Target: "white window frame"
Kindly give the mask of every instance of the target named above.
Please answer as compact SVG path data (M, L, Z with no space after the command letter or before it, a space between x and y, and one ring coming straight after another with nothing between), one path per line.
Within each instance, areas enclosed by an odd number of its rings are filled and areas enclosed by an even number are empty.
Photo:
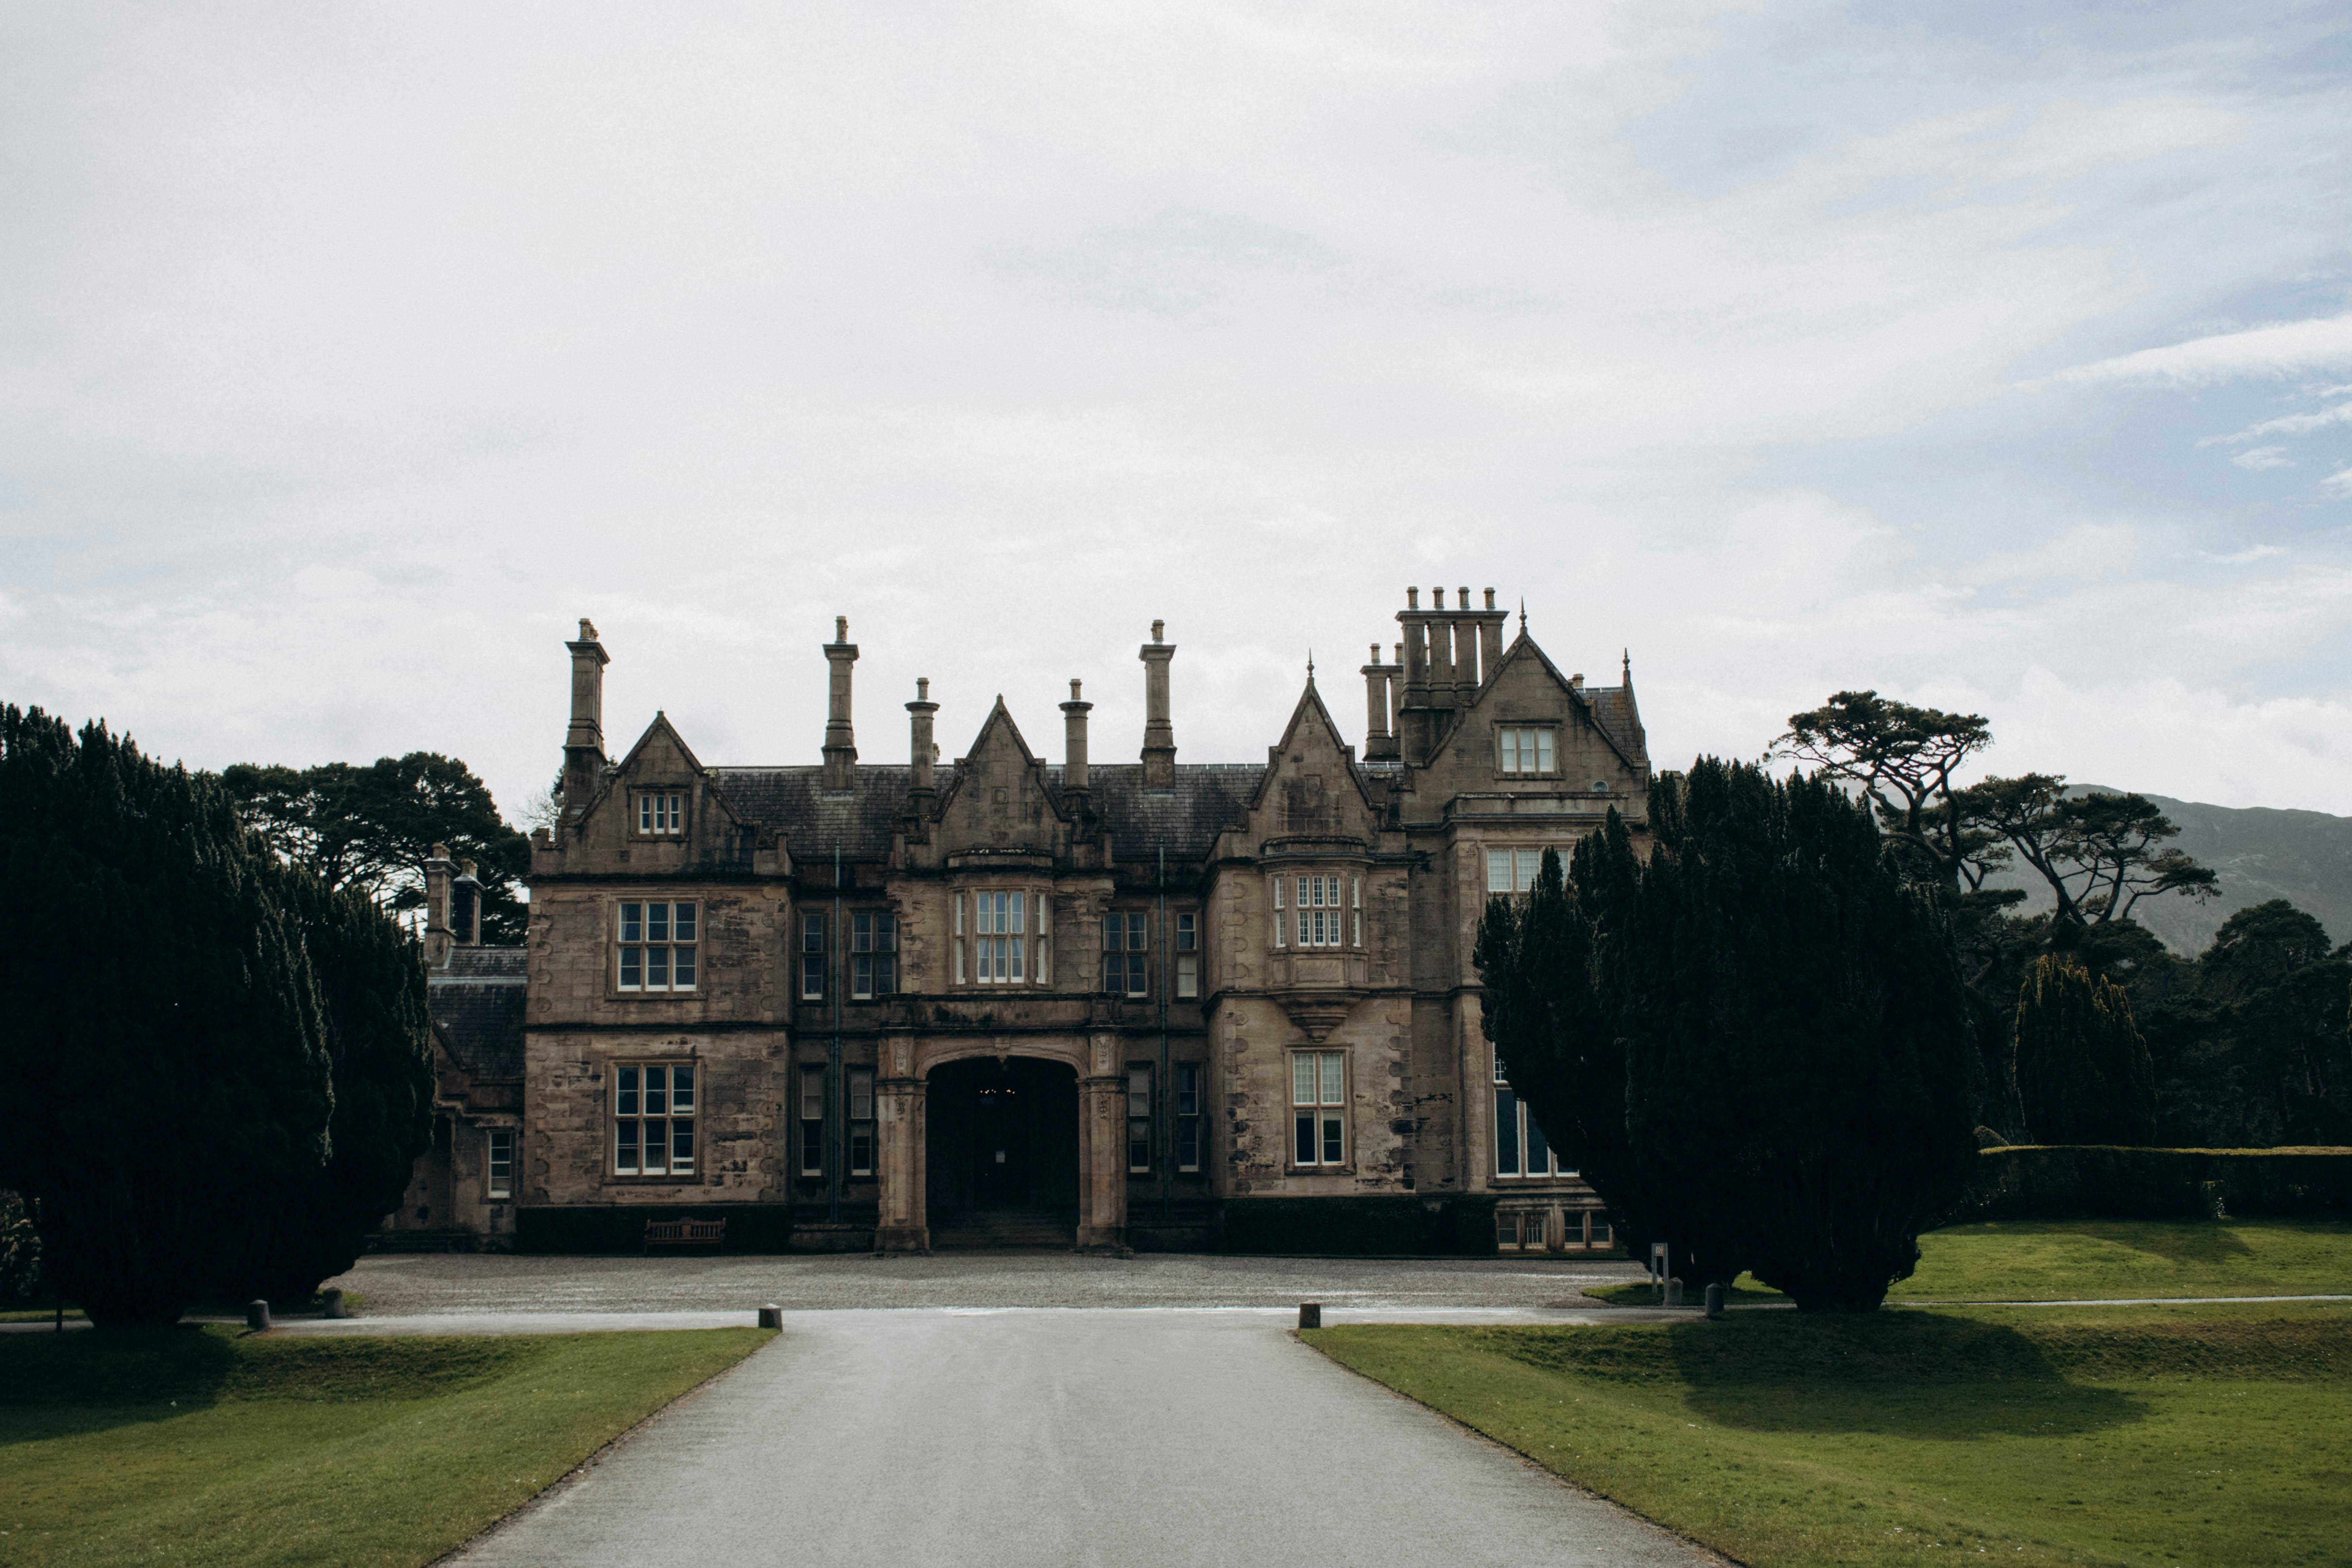
M797 956L798 971L797 995L802 1002L823 1001L826 994L830 931L827 912L804 910L801 913Z
M1029 895L1021 889L985 889L974 893L971 984L998 986L1027 984L1026 963L1027 938L1025 930Z
M1496 771L1507 776L1557 776L1559 772L1558 731L1555 726L1533 724L1510 724L1496 726Z
M615 990L631 994L677 994L697 992L699 979L698 949L700 926L698 900L629 900L615 901Z
M851 973L849 996L856 1001L896 994L898 944L896 913L889 910L861 910L848 912L851 928Z
M1303 1049L1290 1052L1292 1132L1289 1154L1291 1167L1303 1170L1327 1170L1347 1166L1349 1142L1347 1085L1349 1065L1345 1050Z
M1540 871L1543 846L1488 846L1484 848L1486 888L1489 895L1523 895L1531 891Z
M1524 1100L1508 1083L1504 1059L1496 1054L1493 1066L1494 1175L1500 1181L1548 1181L1578 1176L1576 1168L1562 1166L1558 1150L1535 1121ZM1544 1169L1528 1170L1530 1127L1545 1143ZM1503 1159L1507 1131L1513 1166L1506 1168Z
M807 1064L801 1068L796 1108L802 1146L798 1172L803 1177L822 1177L825 1171L825 1068Z
M614 1065L608 1146L611 1172L614 1176L693 1178L698 1170L696 1134L698 1121L699 1064L690 1058L626 1061ZM656 1169L647 1152L657 1136L662 1149L661 1164Z
M1173 937L1175 973L1173 977L1172 994L1178 999L1197 999L1200 993L1200 962L1198 936L1198 914L1193 911L1178 911L1173 914L1174 929Z
M640 837L680 837L683 833L682 795L678 791L641 791L634 795L635 834Z
M1103 919L1104 991L1133 999L1146 997L1150 993L1150 923L1147 910L1106 910ZM1112 984L1111 966L1116 962L1119 979Z
M485 1152L485 1195L493 1200L504 1200L512 1198L512 1174L515 1131L508 1128L486 1128Z
M1346 878L1336 874L1307 873L1295 875L1293 921L1294 945L1301 950L1344 948L1356 945L1349 938L1345 893ZM1276 945L1282 945L1278 930Z

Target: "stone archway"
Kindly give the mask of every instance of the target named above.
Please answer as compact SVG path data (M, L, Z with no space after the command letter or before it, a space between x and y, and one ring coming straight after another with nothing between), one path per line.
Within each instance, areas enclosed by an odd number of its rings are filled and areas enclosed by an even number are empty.
M885 1040L877 1089L879 1211L874 1246L882 1252L930 1250L933 1192L947 1201L971 1203L971 1213L994 1204L1051 1212L1059 1226L1054 1242L1085 1252L1126 1252L1125 1088L1116 1036L1034 1037L1013 1042L900 1036ZM984 1113L979 1097L992 1072L1001 1093ZM935 1085L947 1117L944 1131L933 1137ZM1017 1131L1023 1142L982 1142L982 1135ZM1069 1133L1038 1124L1040 1114L1057 1116ZM1002 1147L1007 1169L1002 1175L990 1172ZM930 1167L935 1154L946 1164L935 1182Z
M1007 1055L968 1058L941 1064L926 1076L925 1202L931 1243L936 1247L1048 1246L1069 1247L1075 1243L1081 1188L1078 1077L1067 1064L1034 1057Z

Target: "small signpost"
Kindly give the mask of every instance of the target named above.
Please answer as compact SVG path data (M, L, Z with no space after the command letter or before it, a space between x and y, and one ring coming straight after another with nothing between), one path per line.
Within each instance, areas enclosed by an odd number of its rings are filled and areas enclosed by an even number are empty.
M1669 1275L1670 1249L1668 1243L1658 1241L1651 1244L1650 1271L1656 1304L1666 1304Z

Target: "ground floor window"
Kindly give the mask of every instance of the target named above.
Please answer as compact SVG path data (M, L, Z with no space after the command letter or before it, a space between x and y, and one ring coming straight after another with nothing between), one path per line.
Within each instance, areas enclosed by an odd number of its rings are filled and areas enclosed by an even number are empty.
M1201 1063L1175 1063L1175 1155L1178 1171L1197 1172L1201 1167Z
M1498 1210L1496 1216L1497 1247L1504 1250L1547 1250L1551 1248L1551 1210ZM1565 1249L1607 1249L1614 1245L1613 1231L1604 1213L1593 1210L1569 1210L1561 1213L1560 1246Z
M803 1175L822 1176L825 1170L824 1108L825 1104L825 1068L812 1067L802 1069L798 1100L798 1117L800 1124L800 1169Z
M1494 1062L1494 1090L1496 1174L1502 1177L1533 1177L1574 1176L1575 1168L1562 1166L1530 1110L1507 1083L1503 1060L1498 1054Z
M1294 1163L1297 1166L1340 1165L1346 1161L1346 1057L1341 1051L1303 1051L1293 1053Z
M617 1068L614 1096L614 1172L625 1175L691 1175L695 1171L696 1068L689 1063L625 1065Z
M509 1198L511 1194L514 1133L510 1129L490 1129L487 1134L486 1196L495 1199Z
M853 1071L849 1076L848 1171L851 1175L871 1175L874 1172L876 1138L874 1075L867 1071Z
M1130 1064L1128 1072L1128 1154L1129 1173L1148 1173L1152 1168L1152 1069L1149 1065Z

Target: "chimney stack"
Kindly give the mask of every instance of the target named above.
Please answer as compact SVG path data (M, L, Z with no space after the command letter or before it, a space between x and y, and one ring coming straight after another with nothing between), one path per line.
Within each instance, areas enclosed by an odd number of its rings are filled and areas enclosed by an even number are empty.
M1401 665L1383 664L1377 642L1370 647L1370 661L1361 670L1367 680L1368 720L1364 759L1369 760L1396 757L1399 753L1398 742L1390 719L1394 681L1402 673Z
M450 924L453 865L445 844L433 844L424 866L425 887L425 923L424 936L425 957L428 966L436 969L446 967L453 941ZM593 628L583 623L583 630L593 637Z
M904 705L910 716L910 760L912 771L912 791L929 797L935 790L934 761L936 750L933 734L934 717L940 704L929 700L929 678L918 678L918 699Z
M449 923L454 945L464 947L480 946L481 940L482 888L477 874L477 863L469 859L457 862L458 874L451 884Z
M1153 791L1172 791L1175 749L1170 715L1169 666L1176 647L1163 642L1164 620L1152 622L1152 641L1141 647L1139 657L1146 665L1146 727L1141 754L1143 788Z
M829 665L829 710L824 743L822 789L827 793L846 793L854 787L854 766L857 756L851 717L852 668L858 656L858 648L847 640L845 616L837 617L835 640L822 648Z
M1088 791L1087 715L1093 704L1081 700L1081 680L1074 678L1070 682L1070 700L1059 705L1066 719L1066 759L1061 785L1065 793L1083 795ZM1165 679L1163 674L1161 680L1163 690Z
M1484 591L1484 609L1478 619L1478 639L1480 653L1480 686L1493 679L1501 658L1503 626L1508 613L1496 608L1496 589L1489 587Z
M592 622L583 616L579 622L579 638L567 644L572 658L572 712L564 745L563 784L564 820L574 822L584 810L600 782L605 759L601 724L603 669L609 660Z

